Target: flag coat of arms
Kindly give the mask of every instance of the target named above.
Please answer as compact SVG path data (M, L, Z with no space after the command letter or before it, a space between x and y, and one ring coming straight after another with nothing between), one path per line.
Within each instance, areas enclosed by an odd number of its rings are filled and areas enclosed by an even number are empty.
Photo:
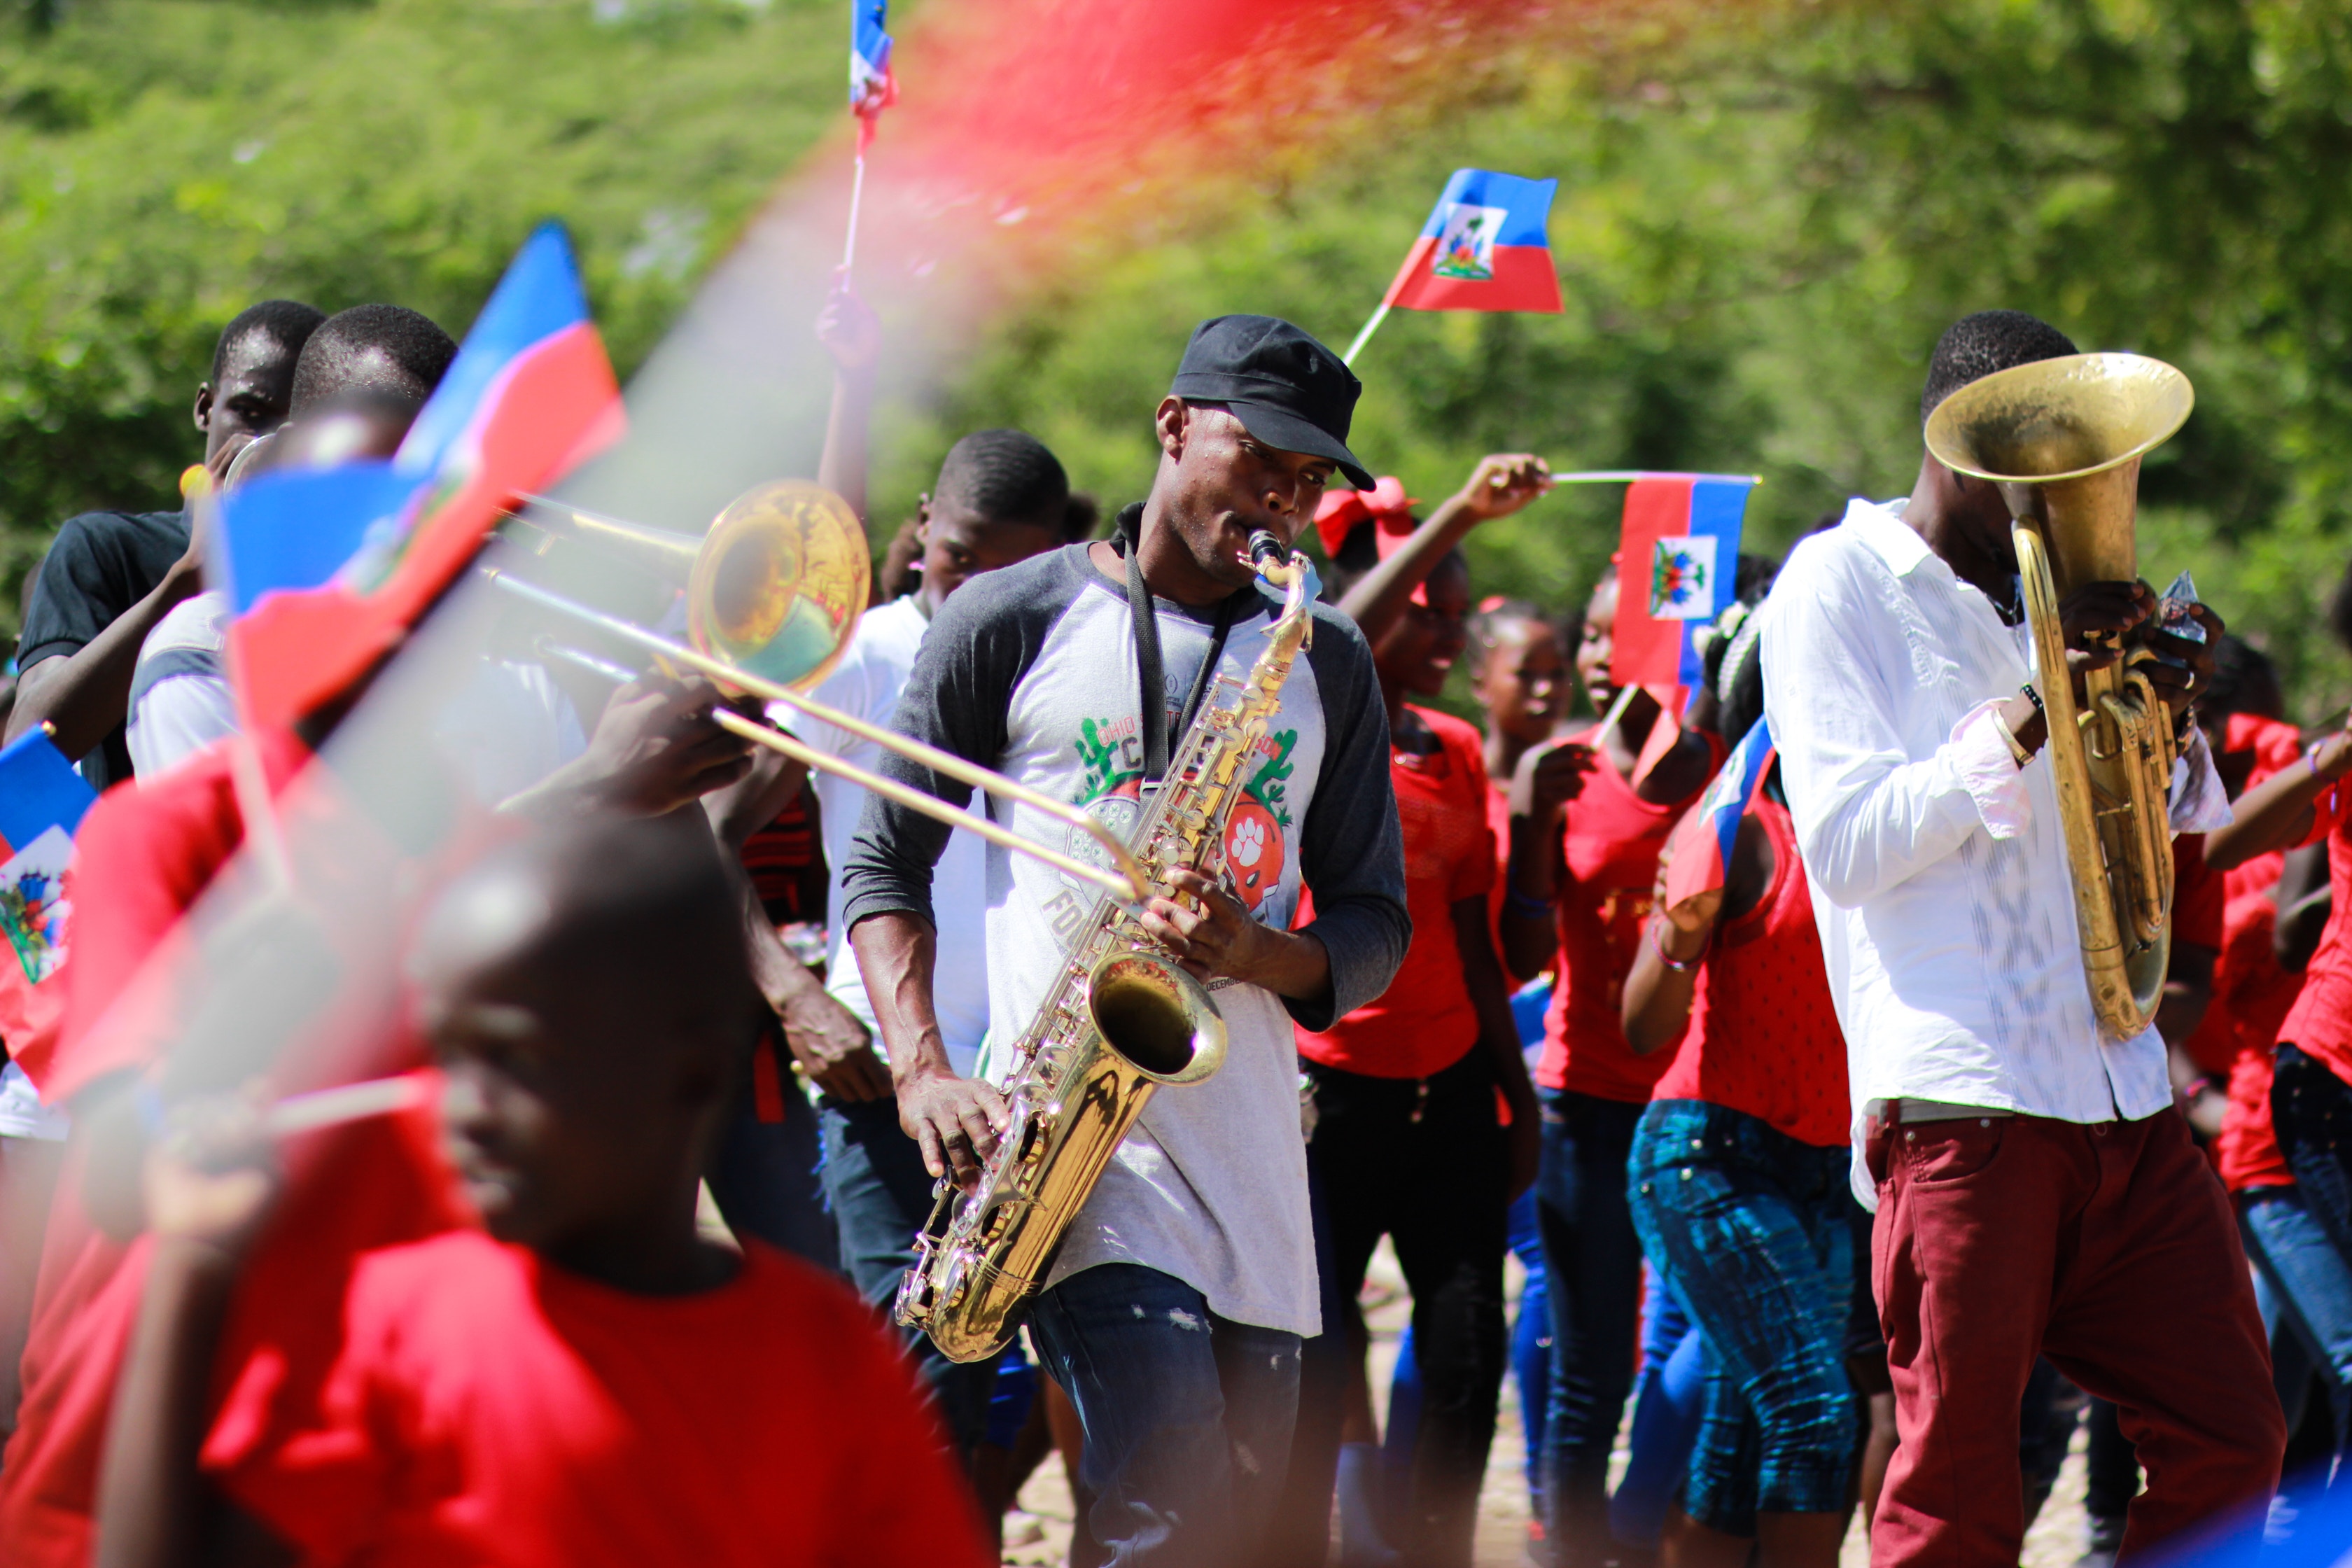
M1547 235L1548 215L1559 182L1529 179L1465 168L1454 174L1384 298L1385 306L1414 310L1559 312L1563 307Z
M1735 748L1700 801L1675 829L1673 858L1666 870L1665 904L1671 909L1701 893L1724 887L1741 821L1747 813L1775 753L1769 725L1760 716Z
M551 222L531 235L489 299L438 386L389 463L355 463L327 470L264 474L224 498L212 551L239 616L229 629L230 664L248 724L284 726L338 693L393 647L472 559L516 492L541 488L618 436L623 425L618 386L590 313L564 231Z
M36 731L0 750L0 927L7 935L9 954L0 960L0 1035L15 1061L37 1086L54 1052L58 1027L63 1015L65 984L58 975L69 951L70 894L68 879L75 831L97 795L44 733Z
M1696 687L1704 679L1703 656L1696 636L1732 603L1745 507L1753 481L1748 477L1660 474L1643 476L1628 486L1618 558L1619 602L1614 628L1612 675L1618 685Z
M858 152L862 154L871 143L879 112L897 101L898 90L891 62L894 41L887 30L887 0L855 0L849 68L849 105L858 119Z

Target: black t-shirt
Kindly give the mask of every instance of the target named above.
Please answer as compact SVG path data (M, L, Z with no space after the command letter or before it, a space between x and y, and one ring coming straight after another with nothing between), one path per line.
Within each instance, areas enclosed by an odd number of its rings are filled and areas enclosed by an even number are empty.
M191 523L184 511L137 513L105 510L78 515L63 524L41 568L26 613L17 658L20 670L44 658L73 655L90 643L116 619L153 591L188 546ZM132 775L124 722L119 720L96 750L81 761L86 778L98 790Z

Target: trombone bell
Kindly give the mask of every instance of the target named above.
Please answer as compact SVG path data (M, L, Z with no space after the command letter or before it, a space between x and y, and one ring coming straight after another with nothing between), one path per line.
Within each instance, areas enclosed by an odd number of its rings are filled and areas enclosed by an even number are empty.
M867 599L871 577L866 535L845 502L833 492L803 480L777 480L756 488L731 503L712 524L688 583L688 640L712 656L778 684L806 691L835 667Z

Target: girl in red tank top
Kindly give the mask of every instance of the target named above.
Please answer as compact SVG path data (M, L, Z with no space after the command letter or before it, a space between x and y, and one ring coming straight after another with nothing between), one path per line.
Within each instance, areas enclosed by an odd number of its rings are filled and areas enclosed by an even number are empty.
M1649 1261L1698 1327L1708 1373L1700 1436L1688 1462L1682 1502L1668 1514L1663 1563L1720 1559L1756 1540L1766 1561L1830 1568L1837 1562L1855 1451L1855 1401L1844 1363L1853 1267L1846 1055L1827 984L1804 872L1773 763L1741 819L1721 884L1665 908L1666 867L1676 854L1700 854L1714 829L1711 795L1679 824L1657 872L1654 904L1624 990L1622 1018L1630 1049L1645 1054L1680 1044L1637 1128L1628 1163L1630 1208ZM1755 659L1754 638L1733 644L1724 678L1726 726L1760 722L1760 683L1743 705L1739 679Z
M1641 1280L1641 1247L1625 1204L1626 1163L1635 1124L1664 1063L1634 1058L1616 1019L1619 992L1636 947L1658 851L1679 811L1704 788L1722 756L1720 742L1696 722L1712 710L1711 696L1685 730L1647 693L1638 693L1612 731L1534 748L1522 755L1511 780L1507 878L1499 924L1507 963L1523 980L1550 969L1555 985L1537 1079L1544 1110L1537 1208L1554 1333L1546 1440L1549 1447L1547 1537L1558 1542L1607 1539L1607 1479L1615 1436L1632 1384ZM1577 672L1595 713L1607 713L1618 694L1611 676L1619 585L1613 566L1594 588L1574 650Z

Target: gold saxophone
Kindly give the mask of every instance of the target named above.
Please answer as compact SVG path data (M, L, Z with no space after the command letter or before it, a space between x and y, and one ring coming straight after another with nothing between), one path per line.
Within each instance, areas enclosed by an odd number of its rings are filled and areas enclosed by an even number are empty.
M1004 1090L1011 1119L969 1194L944 1177L894 1307L898 1321L925 1331L943 1355L960 1363L984 1360L1005 1348L1102 1171L1160 1085L1197 1084L1215 1073L1226 1055L1226 1026L1213 997L1143 931L1137 904L1104 894L1067 954L1058 978L1015 1046ZM1264 577L1286 590L1283 610L1236 697L1222 700L1235 684L1223 677L1177 748L1129 845L1153 892L1167 896L1171 872L1188 868L1213 874L1228 820L1239 801L1294 663L1309 640L1312 573L1263 531L1251 536L1249 556Z
M2156 656L2143 648L2085 677L2086 702L2078 709L2067 678L2060 606L2063 595L2088 582L2136 580L2136 487L2143 456L2179 429L2194 398L2188 379L2173 366L2137 355L2098 353L2036 362L1987 376L1956 391L1935 409L1925 430L1927 448L1948 468L1999 484L2011 512L2027 618L2033 637L2049 732L2047 746L2074 891L2080 946L2099 1026L2112 1041L2131 1039L2150 1026L2167 974L2174 879L2167 800L2177 751L2170 717L2140 668Z

